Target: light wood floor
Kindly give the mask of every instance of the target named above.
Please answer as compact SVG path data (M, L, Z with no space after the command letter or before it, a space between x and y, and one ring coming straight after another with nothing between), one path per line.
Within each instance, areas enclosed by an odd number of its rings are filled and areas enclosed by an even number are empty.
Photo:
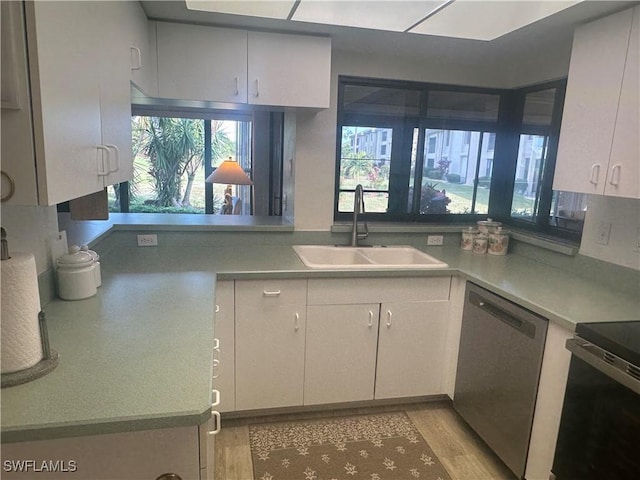
M453 480L514 480L515 476L509 471L457 414L451 406L450 402L439 401L428 403L350 410L297 414L265 418L238 419L222 421L222 429L215 439L215 480L253 480L251 456L249 442L248 424L261 423L267 421L304 421L305 419L332 416L402 410L407 413L442 463Z

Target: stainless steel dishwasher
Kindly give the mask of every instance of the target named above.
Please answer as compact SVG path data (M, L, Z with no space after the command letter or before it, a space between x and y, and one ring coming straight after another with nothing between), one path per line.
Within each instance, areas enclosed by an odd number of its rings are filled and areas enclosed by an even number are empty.
M547 320L474 284L468 283L466 291L453 405L455 409L518 478L524 478L526 463L547 327Z

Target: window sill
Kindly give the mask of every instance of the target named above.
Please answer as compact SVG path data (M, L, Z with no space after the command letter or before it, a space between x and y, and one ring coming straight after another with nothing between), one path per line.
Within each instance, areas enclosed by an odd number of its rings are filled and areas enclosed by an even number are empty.
M192 214L110 213L109 220L99 221L73 221L68 213L58 213L59 230L66 230L69 244L93 244L104 237L113 230L160 231L179 231L244 232L293 232L294 225L282 217L258 217L238 215L206 215Z
M470 226L477 226L474 224L412 224L390 223L374 223L368 222L369 233L459 233ZM575 256L579 250L579 245L568 241L545 236L516 228L507 225L506 227L514 240L558 253L570 256ZM331 232L336 233L346 233L351 232L352 224L350 223L336 223L332 225Z

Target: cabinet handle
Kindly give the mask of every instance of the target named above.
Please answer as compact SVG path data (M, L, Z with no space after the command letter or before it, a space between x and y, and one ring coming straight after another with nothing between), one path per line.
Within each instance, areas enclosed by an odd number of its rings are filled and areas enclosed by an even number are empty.
M104 145L97 145L96 148L101 151L106 153L107 160L106 163L110 165L110 158L111 152L108 146ZM105 167L104 153L101 158L102 162L102 171L99 167L96 175L101 176L107 176L109 173L109 169L108 171Z
M215 419L215 429L208 432L209 435L216 435L220 432L221 428L221 424L220 413L217 411L212 411L212 415Z
M220 311L220 307L217 303L215 306L215 313L219 313Z
M215 350L219 352L220 347L220 343L219 338L215 337L214 338L214 343L213 341L214 348L213 346L214 350Z
M219 378L220 374L220 373L217 369L219 368L220 364L220 360L216 358L214 358L213 361L213 372L212 379L216 379Z
M140 70L142 66L142 62L141 57L142 57L140 48L139 48L135 46L130 46L130 50L131 52L135 52L135 58L138 60L134 63L132 60L131 69L132 70ZM133 55L131 58L134 59Z
M370 310L369 313L369 317L368 328L372 328L373 322L373 318L374 316L373 311Z
M617 164L613 166L612 172L609 184L616 187L619 185L621 170L622 165L621 164Z
M109 156L109 168L108 172L110 173L114 173L118 171L120 167L119 162L119 149L116 145L112 144L106 144L107 147L114 150L115 154L115 169L111 169L111 159Z
M157 477L155 480L182 480L182 478L178 475L174 473L166 473Z
M390 310L387 310L387 320L386 324L387 328L389 328L391 327L392 313Z
M268 297L275 297L280 295L281 294L281 290L277 290L271 291L264 290L263 292L263 296Z
M591 169L591 173L589 181L591 184L595 185L599 184L598 183L600 168L600 164L596 164L598 163L592 165Z
M212 392L213 396L215 399L212 403L211 408L212 406L212 414L214 413L213 408L218 406L220 403L220 392L216 389L212 389Z
M4 191L1 196L1 202L3 202L7 201L14 195L15 191L15 182L13 178L6 172L3 169L1 172L1 176L5 178L7 183L8 183L8 192L4 193Z
M259 82L259 78L256 78L255 81L255 97L259 97L260 93Z
M237 75L235 78L235 86L234 95L239 95L239 78Z
M299 313L296 312L295 314L295 318L294 329L296 332L299 330Z

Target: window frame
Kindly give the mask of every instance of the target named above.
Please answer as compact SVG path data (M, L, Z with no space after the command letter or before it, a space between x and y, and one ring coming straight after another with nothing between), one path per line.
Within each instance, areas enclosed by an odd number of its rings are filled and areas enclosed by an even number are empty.
M413 182L417 188L413 188L412 213L365 213L362 218L368 221L396 223L403 222L422 224L441 223L445 224L474 222L490 217L507 225L573 241L580 241L581 232L568 230L549 224L553 193L553 180L566 86L566 78L516 89L503 89L345 76L339 76L336 133L334 221L341 222L352 220L352 213L339 211L339 194L347 190L340 190L341 150L342 129L346 126L372 126L386 128L392 123L406 129L418 128L415 177L408 173L409 191ZM416 207L423 181L425 154L426 129L461 130L484 133L489 132L495 133L492 175L490 186L488 214L419 214ZM519 219L511 214L516 175L518 147L521 133L548 135L547 153L541 181L538 214L535 222ZM343 111L344 93L347 85L420 90L420 106L418 115L374 115ZM500 96L497 121L444 119L426 117L429 90L495 94ZM550 125L522 125L526 94L555 88L554 106ZM412 162L410 149L404 152L408 159L401 159L400 163ZM394 128L391 160L396 145ZM476 177L473 199L475 199L478 187L478 180ZM389 205L393 201L390 192Z

